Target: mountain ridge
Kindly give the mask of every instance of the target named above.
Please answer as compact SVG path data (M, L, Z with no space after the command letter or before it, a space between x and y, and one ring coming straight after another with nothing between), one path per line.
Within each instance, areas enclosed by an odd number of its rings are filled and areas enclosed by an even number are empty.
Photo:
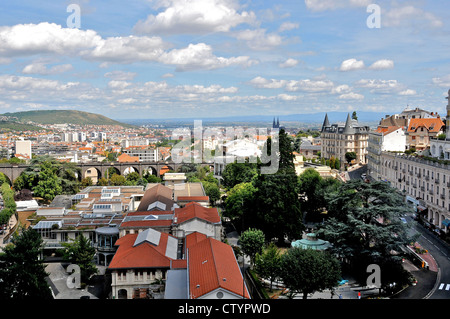
M115 125L125 127L134 127L131 124L120 122L99 114L82 111L72 110L35 110L31 111L9 112L0 115L12 118L16 118L18 122L24 123L31 122L39 124L61 124L90 125Z

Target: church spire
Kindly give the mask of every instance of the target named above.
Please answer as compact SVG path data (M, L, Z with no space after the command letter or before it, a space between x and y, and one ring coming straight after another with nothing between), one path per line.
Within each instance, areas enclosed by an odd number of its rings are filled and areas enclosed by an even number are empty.
M324 131L325 127L331 126L330 125L328 118L327 113L326 113L324 121L322 127L322 132Z
M348 115L344 129L343 134L350 134L354 133L352 131L353 126L352 128L352 121L349 113Z

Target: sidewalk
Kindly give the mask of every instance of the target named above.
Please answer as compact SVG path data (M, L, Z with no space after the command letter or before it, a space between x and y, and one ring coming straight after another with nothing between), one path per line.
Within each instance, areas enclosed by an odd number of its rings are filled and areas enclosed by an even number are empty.
M432 255L427 251L426 253L418 254L416 254L426 262L428 263L428 269L433 272L438 272L438 267L436 262ZM416 242L415 245L415 247L422 249L423 249L421 245L420 244ZM414 249L414 248L410 246L410 247Z

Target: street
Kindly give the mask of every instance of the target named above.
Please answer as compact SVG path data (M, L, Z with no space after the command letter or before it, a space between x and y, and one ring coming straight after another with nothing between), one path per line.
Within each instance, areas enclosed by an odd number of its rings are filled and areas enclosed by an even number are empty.
M450 245L447 245L440 240L430 231L426 229L422 226L418 224L415 229L422 235L417 241L423 248L427 249L434 258L438 266L438 274L436 283L433 289L427 297L430 299L450 299Z

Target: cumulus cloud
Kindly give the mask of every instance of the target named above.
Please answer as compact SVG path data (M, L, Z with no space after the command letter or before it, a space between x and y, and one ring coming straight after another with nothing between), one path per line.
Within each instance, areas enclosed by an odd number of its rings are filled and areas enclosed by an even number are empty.
M394 61L385 59L384 59L374 62L369 68L369 69L376 70L380 70L393 69L394 67Z
M352 93L349 93L343 94L339 96L339 99L348 100L360 100L364 99L364 96L360 94L351 92Z
M245 11L239 12L239 6L236 1L228 0L166 0L159 2L159 8L164 8L164 10L156 15L149 15L145 21L140 21L134 26L135 32L149 34L204 34L212 32L228 32L231 28L244 23L250 24L254 23L256 18L254 13Z
M269 80L262 77L258 76L248 82L253 86L259 88L263 88L276 89L283 88L287 84L287 80L277 80L273 79Z
M270 50L282 44L282 37L278 34L273 32L268 34L265 29L247 29L233 33L236 39L240 40L245 41L249 48L254 50L263 51Z
M365 65L363 61L359 61L355 59L349 59L344 61L343 61L340 67L340 71L346 71L359 70L365 68Z
M292 58L288 58L287 60L282 63L279 64L279 67L284 68L288 68L296 66L299 62L298 60Z
M370 0L305 0L305 4L308 9L312 11L318 12L322 11L333 10L344 8L351 8L366 7L374 1Z
M44 22L37 24L20 24L13 26L8 26L0 27L0 56L30 55L42 53L70 54L77 53L80 49L93 47L102 39L95 31L64 28L59 25L52 23Z
M287 31L300 28L298 23L289 22L285 22L281 24L278 31L281 32Z
M407 6L395 7L386 11L383 15L382 25L386 27L397 27L406 26L408 27L415 26L419 28L427 27L436 28L441 28L444 24L442 20L434 14L419 8L417 8L411 5L405 5Z
M37 62L28 65L23 68L22 73L27 74L28 74L51 75L63 73L69 71L73 69L73 66L70 64L66 64L56 65L49 68L45 65L46 64L41 62Z
M200 69L215 69L234 65L249 66L256 64L257 60L250 60L249 56L227 57L220 57L213 54L212 47L203 43L191 44L184 48L171 49L171 45L163 41L160 37L136 36L126 36L102 38L95 31L63 28L59 25L47 23L19 25L11 27L0 27L0 58L12 56L24 56L42 53L50 53L60 55L68 55L79 56L86 60L101 62L102 67L112 63L127 64L137 62L154 62L173 65L180 71ZM68 65L56 67L49 70L43 64L36 64L25 67L23 71L28 74L34 73L43 74L68 71Z
M157 60L165 64L175 65L178 71L184 71L196 69L208 69L208 70L237 65L248 67L257 63L257 60L252 60L247 56L232 57L228 58L222 57L218 57L213 54L211 46L203 43L191 44L187 47L182 49L174 49L168 52L165 52L160 55Z
M370 89L372 93L378 93L382 94L395 93L405 89L404 85L400 83L396 80L381 80L367 79L358 80L355 84L357 87Z
M407 90L402 91L398 93L399 95L404 96L409 96L416 95L417 93L416 91L411 89L407 89Z
M358 60L353 58L344 61L341 63L340 70L344 72L349 71L359 70L366 69L366 67L365 62L361 60ZM372 70L382 70L393 69L394 67L394 61L386 59L381 59L376 61L369 67L367 69Z
M450 88L450 75L446 75L448 76L440 77L436 77L432 79L432 83L440 87L449 88Z

